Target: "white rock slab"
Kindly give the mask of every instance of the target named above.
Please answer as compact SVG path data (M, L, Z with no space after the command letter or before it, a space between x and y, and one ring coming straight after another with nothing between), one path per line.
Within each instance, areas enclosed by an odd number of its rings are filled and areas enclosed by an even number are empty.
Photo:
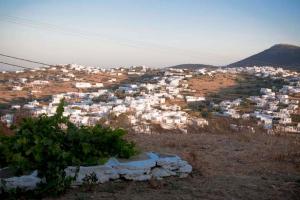
M32 190L36 188L37 186L41 181L42 180L38 177L37 176L37 171L34 171L32 174L28 175L21 176L17 177L13 177L4 179L5 185L6 188L8 189L21 188L27 190Z
M175 155L173 156L168 156L160 157L157 161L157 165L163 168L173 171L173 170L177 170L181 167L183 167L187 165L188 164L187 162L183 160L179 157Z
M110 166L102 165L97 165L99 166L94 166L82 167L84 166L79 167L79 169L75 182L73 182L73 185L79 185L83 184L84 180L84 178L92 174L93 173L95 173L99 183L103 183L109 181L109 180L118 179L119 177L119 175L117 171L111 167ZM72 176L74 177L77 170L77 167L70 166L65 169L65 171L67 176Z
M179 173L187 173L188 174L192 172L192 166L188 164L185 165L180 167L178 170Z
M139 158L136 160L119 160L115 158L108 159L108 162L103 165L93 166L80 166L78 170L76 179L73 183L73 185L80 185L84 183L84 179L94 173L98 179L97 183L103 183L115 179L124 178L128 180L139 181L144 181L149 180L152 178L160 179L164 177L177 175L180 177L185 177L192 172L192 166L190 165L179 157L175 155L162 155L152 152L148 152L144 158ZM29 190L36 189L37 184L41 182L41 179L37 177L37 171L35 171L30 175L17 177L13 177L5 179L4 180L8 189L17 187ZM65 169L66 175L74 177L78 168L74 166L70 166Z
M165 169L161 167L154 167L156 168L152 169L151 173L153 177L154 178L158 179L162 179L163 177L174 176L176 175L176 172L170 171L172 170Z

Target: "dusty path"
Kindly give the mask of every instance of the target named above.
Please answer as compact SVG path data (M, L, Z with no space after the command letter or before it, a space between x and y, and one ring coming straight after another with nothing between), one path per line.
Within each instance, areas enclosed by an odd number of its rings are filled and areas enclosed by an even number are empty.
M60 199L168 199L266 199L300 199L300 138L259 135L233 134L194 134L190 135L174 134L170 134L150 135L130 135L128 136L138 144L140 149L147 151L151 150L161 152L176 153L189 161L194 167L194 171L190 177L184 179L174 178L167 178L162 181L138 182L116 182L106 183L98 186L91 191L86 191L86 188L72 189Z

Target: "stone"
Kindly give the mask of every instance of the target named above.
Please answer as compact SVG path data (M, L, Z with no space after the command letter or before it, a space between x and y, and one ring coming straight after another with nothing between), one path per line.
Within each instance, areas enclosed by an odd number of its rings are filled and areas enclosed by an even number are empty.
M37 186L41 181L41 179L36 175L38 174L36 170L32 173L33 174L16 177L13 177L4 179L5 185L6 188L9 189L20 188L26 190L32 190L36 188Z
M105 166L108 166L113 167L119 165L119 161L115 158L110 158L105 164Z
M160 167L154 167L156 168L152 169L151 173L154 178L159 179L164 178L162 177L175 176L176 174L176 173L170 170Z
M85 177L90 175L93 173L95 173L98 180L98 182L103 183L108 181L112 179L118 179L119 177L119 175L117 171L111 167L109 166L103 165L99 165L97 166L93 166L85 167L81 166L79 169L75 182L73 182L73 185L79 185L83 184L84 180ZM75 173L77 169L77 167L70 166L65 169L65 171L67 176L75 176Z
M146 181L151 179L151 175L147 174L142 175L134 176L127 174L123 177L128 180L139 181Z
M139 181L146 181L152 178L158 179L162 179L164 177L177 175L181 178L186 177L192 172L192 166L190 165L179 157L175 155L162 155L151 152L147 152L149 153L139 155L138 157L133 158L130 160L119 160L115 158L110 158L104 165L90 166L80 166L79 168L74 166L70 166L65 169L66 175L74 177L78 169L78 173L76 179L72 184L72 186L76 186L84 184L84 178L85 178L93 173L96 175L98 183L102 183L122 177L128 180ZM27 175L18 177L14 177L3 179L6 183L7 188L9 189L18 187L26 190L30 190L35 189L38 183L43 182L37 175L37 171L34 171L31 175Z
M152 153L147 153L148 159L142 160L133 161L125 162L120 162L115 166L114 167L119 169L123 169L140 170L147 170L155 166L157 161L158 157L156 154Z
M191 173L192 171L192 166L188 164L187 164L183 166L178 169L178 172L181 173Z
M188 163L177 156L170 156L168 157L160 157L157 161L157 165L162 167L163 168L173 171L174 170L180 169L179 168L184 166Z
M179 175L179 178L184 178L188 177L188 174L187 173L183 173Z
M156 162L158 158L159 157L155 154L151 152L149 153L146 154L146 155L148 159L140 160L125 162L119 162L117 165L116 162L110 162L116 165L113 166L114 170L115 168L119 174L126 179L131 180L142 180L140 181L147 180L148 180L152 177L149 175L152 168L156 166Z

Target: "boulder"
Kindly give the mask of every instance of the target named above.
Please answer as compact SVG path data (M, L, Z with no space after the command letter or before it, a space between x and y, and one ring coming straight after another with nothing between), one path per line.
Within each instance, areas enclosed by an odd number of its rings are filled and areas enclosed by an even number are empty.
M76 179L73 183L73 185L79 185L83 184L84 180L84 178L92 174L93 173L95 173L99 183L103 183L113 179L118 179L119 177L119 175L117 171L111 167L109 166L103 165L99 165L97 166L92 166L86 167L80 166L78 172ZM77 167L70 166L65 169L65 171L67 176L75 176L76 170L77 172Z
M110 158L104 165L92 166L80 166L79 168L74 166L70 166L65 169L66 175L69 176L74 177L77 171L77 176L75 180L72 185L74 186L83 184L85 178L95 173L98 183L103 183L115 179L122 177L128 180L139 181L144 181L152 179L150 178L161 179L164 177L177 175L182 178L188 176L188 174L192 172L192 166L190 165L179 157L175 155L166 155L158 154L151 152L139 155L136 157L129 160L119 160L115 158ZM41 182L41 179L37 175L37 171L34 171L31 175L27 175L18 177L14 177L3 179L6 184L7 189L17 188L18 187L27 190L31 190L36 188L37 184Z
M185 165L180 167L178 170L179 173L184 173L188 174L192 172L192 166L188 164Z
M152 176L150 174L134 175L129 174L125 174L123 177L128 180L139 181L145 181L150 180Z
M176 173L170 170L162 168L163 167L154 167L156 168L152 169L151 173L153 177L154 178L158 179L162 179L164 177L172 176L176 175Z
M32 174L28 175L21 176L17 177L14 177L3 179L5 183L5 187L8 189L20 188L26 190L32 190L36 188L37 186L41 181L42 180L38 177L37 176L38 172L35 170Z
M187 162L183 160L179 157L175 155L169 155L171 156L166 155L168 156L163 156L158 159L157 162L157 166L159 166L166 169L171 170L171 171L179 169L181 167L183 167L188 164Z

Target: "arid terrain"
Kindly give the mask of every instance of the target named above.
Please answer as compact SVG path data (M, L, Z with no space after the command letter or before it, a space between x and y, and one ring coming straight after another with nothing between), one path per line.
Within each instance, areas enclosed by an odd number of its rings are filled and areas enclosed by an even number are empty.
M188 85L189 84L191 89L195 90L195 95L200 96L206 96L210 94L219 92L221 90L226 88L235 86L237 84L236 79L236 75L226 74L219 74L217 75L212 77L208 76L202 77L203 76L193 78L188 81Z
M89 112L100 113L101 109L110 103L116 108L126 101L136 98L138 103L132 107L143 105L148 100L141 98L147 91L149 98L160 92L166 97L163 103L155 104L144 115L159 110L158 114L175 113L174 116L169 116L170 120L180 116L181 111L176 111L177 107L188 114L190 119L201 118L208 123L204 126L186 123L186 126L166 129L161 125L167 122L174 125L175 121L166 122L149 119L136 118L140 126L147 125L152 129L134 129L134 124L129 117L135 114L135 108L124 110L112 110L107 113L108 117L100 119L97 123L108 125L112 127L120 127L128 130L127 139L134 142L140 152L154 152L178 155L192 165L194 171L186 178L171 177L160 180L151 179L141 182L117 180L95 185L68 189L66 193L55 199L190 199L300 199L300 137L299 133L268 132L263 126L264 121L254 117L243 118L232 113L232 117L215 114L223 110L215 105L220 105L226 110L226 102L233 105L236 112L253 114L259 107L248 99L252 96L261 95L261 89L269 88L276 92L286 84L298 77L282 79L256 76L242 72L229 73L218 72L201 74L196 71L181 71L169 69L163 70L153 70L149 69L140 74L140 69L131 68L127 70L100 72L94 74L84 71L75 71L62 72L66 68L59 68L53 71L47 70L50 74L40 71L31 74L25 73L7 73L0 76L3 83L0 88L1 96L0 102L2 106L0 111L4 113L8 110L17 116L24 114L23 110L9 109L14 104L23 105L35 99L41 103L33 111L44 106L56 104L60 97L54 94L62 93L69 100L69 104L74 104L72 109L85 111L86 108L80 108L78 102L85 106L99 105L99 110L86 111L86 116L90 117ZM78 81L84 81L93 85L97 83L103 83L101 91L97 87L81 88L75 87ZM294 124L298 123L299 107L295 107L292 115ZM32 86L33 80L49 80L48 84ZM289 95L292 101L299 101L299 93ZM187 97L198 98L205 97L205 100L189 102ZM23 91L11 91L17 85L23 85ZM71 73L76 75L68 81L62 79ZM114 100L107 100L110 95L122 103L113 104ZM20 78L28 78L27 84L20 84ZM277 69L261 68L269 71L265 73L275 73ZM6 127L3 134L12 135L11 131ZM95 97L89 96L92 92L100 94ZM154 90L150 88L159 84L163 84ZM74 97L68 96L67 92L74 92ZM29 94L34 90L41 91L33 95ZM289 101L286 106L280 105L279 110L288 106ZM285 72L290 76L296 76L291 72ZM261 106L268 112L268 106ZM110 91L103 94L104 89ZM175 79L181 77L180 82ZM84 121L79 118L79 122Z
M110 1L99 0L47 1L29 0L25 1L0 0L0 200L31 199L56 200L255 200L300 200L300 11L300 0L217 0L213 1L205 0L169 1L165 0L139 1L128 0Z
M0 86L0 104L22 103L31 99L39 99L48 98L52 95L67 92L76 92L80 91L74 85L75 81L73 80L66 81L58 80L57 77L62 72L48 70L46 71L42 71L36 72L26 71L22 73L0 73L0 82L2 82ZM127 76L125 75L118 76L103 72L102 73L92 74L83 72L79 72L73 71L73 73L79 80L83 80L92 83L96 83L101 82L107 87L121 82L122 81L127 79ZM26 78L29 80L46 80L50 83L46 85L33 85L27 84L22 91L16 91L12 90L12 86L15 84L13 81L20 79L21 78ZM117 80L113 83L108 82L108 80L114 78ZM32 90L39 91L33 94L30 93ZM12 82L9 82L10 79Z
M201 133L185 135L186 134L166 133L157 135L131 134L128 137L137 143L141 151L149 151L166 152L180 155L191 163L194 169L192 174L187 178L166 178L160 181L152 180L145 182L128 182L124 181L112 182L101 184L90 190L84 187L71 189L64 195L57 199L171 199L282 199L300 199L300 138L293 136L275 136L237 132L229 134L215 133Z

